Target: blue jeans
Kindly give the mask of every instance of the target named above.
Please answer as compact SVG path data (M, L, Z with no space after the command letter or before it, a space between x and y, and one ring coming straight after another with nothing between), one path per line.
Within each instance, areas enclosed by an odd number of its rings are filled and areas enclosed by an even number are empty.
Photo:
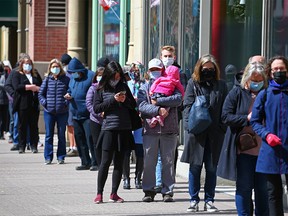
M158 158L156 168L156 186L161 186L162 184L162 165L160 151L158 151Z
M56 155L58 160L64 160L66 155L66 139L65 135L68 116L68 113L54 114L49 113L45 111L44 112L44 116L45 128L46 132L45 137L44 156L45 160L49 160L52 161L53 159L53 141L55 124L57 123L57 124L58 146Z
M252 200L252 191L254 188L255 198L255 215L269 215L268 201L267 186L267 182L265 174L255 172L257 159L257 156L250 155L246 154L239 154L237 157L237 168L236 191L236 195L235 199L238 215L246 216L253 215L251 211L253 203Z
M74 134L78 152L81 160L81 165L88 166L97 166L96 156L94 148L93 143L92 137L90 129L90 119L81 119L79 120L73 119L74 130ZM90 159L89 149L91 154L91 158Z
M212 155L208 143L205 147L204 151L203 162L204 163L206 172L204 190L204 201L207 202L211 201L214 202L215 191L217 178L216 172L217 170L217 165L213 165L212 159ZM190 201L194 201L198 202L200 201L199 194L201 186L200 183L201 176L201 172L203 164L201 165L196 165L190 164L189 171L189 187Z
M14 145L18 145L18 135L19 137L18 130L18 114L16 111L13 116L14 121L13 130L13 143Z

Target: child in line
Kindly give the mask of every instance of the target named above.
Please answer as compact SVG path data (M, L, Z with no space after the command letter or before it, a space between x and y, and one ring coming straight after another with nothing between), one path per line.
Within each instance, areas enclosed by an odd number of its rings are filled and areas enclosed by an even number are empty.
M184 97L184 88L180 82L180 77L179 68L175 66L170 66L166 68L165 73L167 75L159 77L152 85L150 89L150 95L152 100L157 100L157 98L171 96L175 90L176 89L180 91L183 97ZM164 124L164 117L159 115L157 115L151 119L147 119L148 124L151 128L155 127L158 122L163 128ZM169 111L169 107L165 110Z

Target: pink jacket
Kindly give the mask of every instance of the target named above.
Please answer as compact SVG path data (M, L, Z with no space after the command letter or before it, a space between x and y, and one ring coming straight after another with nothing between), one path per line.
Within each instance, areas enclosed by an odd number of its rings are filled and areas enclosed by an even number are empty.
M168 96L172 95L175 90L175 88L179 90L181 93L183 97L184 95L184 88L180 82L180 78L179 71L178 67L174 66L170 66L165 70L166 76L159 77L152 85L150 89L150 94L159 93L166 94L164 95Z

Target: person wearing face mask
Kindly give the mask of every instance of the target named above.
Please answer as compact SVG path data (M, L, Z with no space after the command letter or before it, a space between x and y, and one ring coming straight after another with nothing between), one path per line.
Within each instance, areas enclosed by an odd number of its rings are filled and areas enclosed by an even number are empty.
M66 126L68 118L68 100L63 97L67 92L70 79L66 74L62 67L61 62L57 59L52 59L49 64L47 73L45 74L45 78L41 85L40 90L38 96L40 104L43 106L44 110L45 134L45 139L44 154L45 164L48 165L52 163L53 159L53 142L55 123L57 125L58 146L56 156L59 164L64 164L66 153L66 138L65 134L66 130Z
M15 72L15 73L12 77L12 85L14 90L13 101L13 113L18 112L18 117L19 149L19 153L25 153L26 144L27 138L27 129L29 126L30 132L30 146L32 153L38 153L37 146L39 138L38 128L39 108L38 94L42 81L41 77L34 68L34 65L31 59L26 56L20 63L19 67L19 71Z
M278 216L284 215L283 204L283 191L281 174L285 174L287 180L288 174L288 117L287 113L288 101L288 71L288 60L283 56L275 56L268 61L266 68L266 73L269 77L269 85L266 91L261 91L258 95L253 105L252 114L250 121L254 131L261 137L262 142L256 166L256 172L264 174L267 179L267 186L269 205L269 215Z
M204 195L204 211L211 212L215 212L219 210L214 206L214 200L217 177L216 173L218 161L223 142L224 137L226 130L226 126L223 125L221 121L221 115L223 103L228 92L226 82L220 79L220 70L218 65L214 56L210 54L206 54L199 58L194 68L194 72L188 82L185 93L183 105L184 105L184 134L185 138L184 149L180 162L189 163L189 185L190 205L187 211L190 212L195 212L199 211L199 205L200 199L199 194L201 186L200 178L203 165L205 165L205 170L206 174L205 178ZM188 122L190 109L195 101L196 96L201 95L205 95L209 103L209 112L212 122L204 131L198 134L188 133Z
M99 83L94 95L93 109L95 113L101 113L103 116L103 122L97 144L97 147L101 145L102 151L102 156L97 179L97 194L94 201L97 204L103 203L103 194L104 188L107 178L110 165L113 159L114 168L112 175L112 187L109 201L112 202L120 203L124 202L124 199L118 196L117 192L121 181L123 168L123 162L125 151L133 149L135 144L132 134L132 128L131 121L129 113L131 110L136 108L136 102L126 82L122 68L118 62L111 61L105 68L102 78Z
M267 188L266 183L267 185L266 177L263 173L259 173L255 171L258 155L262 144L261 137L257 136L253 130L251 124L252 107L258 93L267 87L267 78L264 65L258 62L250 63L246 66L240 83L236 83L227 96L223 105L222 114L222 120L224 124L228 126L220 156L217 172L217 175L225 179L236 181L236 186L235 201L238 215L253 215L250 209L255 209L255 215L269 215ZM244 134L249 133L255 136L256 147L252 146L245 148L241 147L240 134ZM253 191L254 190L255 207L253 207L253 200L251 203Z
M93 171L97 170L97 166L96 155L94 149L92 137L90 129L90 114L86 106L86 96L87 92L91 85L93 78L95 74L93 71L86 69L79 59L75 57L68 64L67 72L72 74L71 76L67 93L64 97L70 101L69 108L72 113L74 132L77 148L81 161L81 165L74 168L77 170L89 170Z
M177 108L182 102L182 97L181 92L177 89L169 96L155 98L151 98L149 93L152 85L156 80L164 74L163 65L162 60L155 58L149 61L149 72L150 78L149 83L146 83L140 87L137 97L137 102L143 121L144 126L143 133L144 164L142 187L144 193L143 202L153 202L157 191L155 191L156 183L156 166L158 159L158 154L159 152L162 164L162 180L161 178L162 186L161 191L163 202L172 202L174 193L173 192L175 181L175 172L173 163L175 159L175 151L177 144L177 136L179 132ZM165 118L165 125L161 126L159 123L155 127L151 128L145 119L150 119L158 115L159 115Z
M92 84L88 90L87 94L86 95L86 106L88 110L90 113L90 129L92 132L92 136L94 149L96 157L97 162L97 166L95 166L94 170L98 170L101 160L101 156L102 150L101 146L97 146L97 143L99 135L101 130L101 126L103 121L103 118L101 113L95 113L93 109L93 98L98 85L101 79L105 68L103 67L98 67L92 81Z

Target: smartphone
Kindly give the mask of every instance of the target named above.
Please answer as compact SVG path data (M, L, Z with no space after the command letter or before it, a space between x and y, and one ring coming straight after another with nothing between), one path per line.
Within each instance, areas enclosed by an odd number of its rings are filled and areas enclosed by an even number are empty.
M119 95L125 95L126 93L126 91L121 91L120 90Z

